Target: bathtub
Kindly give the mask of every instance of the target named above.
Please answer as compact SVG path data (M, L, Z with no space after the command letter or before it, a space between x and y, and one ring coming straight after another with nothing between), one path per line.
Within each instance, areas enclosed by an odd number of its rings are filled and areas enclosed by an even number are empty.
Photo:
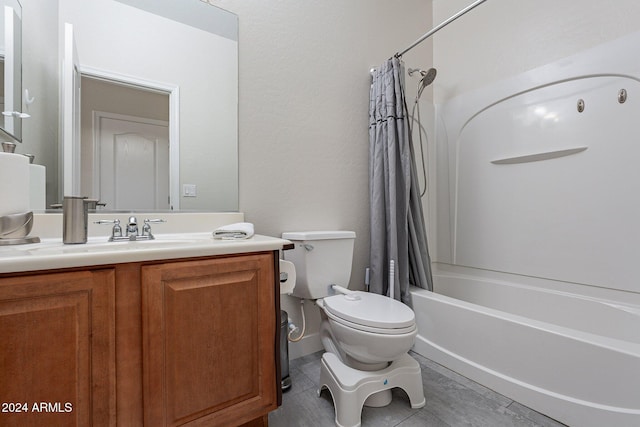
M615 302L605 299L492 278L446 271L434 273L434 292L412 287L412 301L419 330L414 348L416 352L533 409L570 426L640 426L640 304L636 304L638 295L632 295L634 304Z

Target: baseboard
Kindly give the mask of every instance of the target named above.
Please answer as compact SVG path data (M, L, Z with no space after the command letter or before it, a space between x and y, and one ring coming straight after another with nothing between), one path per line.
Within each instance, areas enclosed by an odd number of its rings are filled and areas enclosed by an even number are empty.
M297 342L289 342L289 359L292 360L310 354L314 353L323 349L322 343L320 339L320 333L313 333L306 336Z

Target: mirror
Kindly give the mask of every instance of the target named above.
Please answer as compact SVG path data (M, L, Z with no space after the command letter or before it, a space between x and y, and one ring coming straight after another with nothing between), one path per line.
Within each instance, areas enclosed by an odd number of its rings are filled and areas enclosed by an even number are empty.
M3 0L2 5L0 23L0 60L1 78L3 83L0 87L2 91L0 95L0 110L2 114L2 120L0 120L1 130L13 139L18 141L22 141L22 120L29 116L22 109L22 32L21 28L22 8L18 0Z
M90 114L82 108L80 154L73 153L73 157L81 159L80 186L83 195L100 199L100 187L94 180L114 180L125 175L116 172L110 174L100 162L100 146L95 137L94 117L119 117L123 115L168 122L171 187L171 208L183 210L238 211L237 109L238 99L238 20L236 15L199 0L83 0L67 0L47 1L45 7L35 8L35 3L42 5L41 0L21 0L32 7L24 9L24 32L41 30L32 27L27 13L41 14L45 10L57 26L57 45L51 48L51 41L40 38L40 43L49 44L48 52L57 52L62 63L65 23L72 23L82 83L88 80L101 86L112 84L168 96L168 120L158 119L155 112L112 111L110 107L80 98L90 106ZM66 155L61 145L52 164L47 164L47 204L58 203L65 192L62 183L65 165L60 160ZM134 188L156 169L154 155L148 155L148 161L128 163L116 161L115 171L126 169L141 174L126 177L125 183ZM37 118L33 112L28 127L45 133L39 124L62 110L59 106ZM51 85L64 79L48 67L47 80ZM136 210L136 206L117 205L117 210ZM115 99L115 104L131 106L132 102ZM62 128L55 135L62 145ZM37 69L42 65L31 61L28 66ZM36 109L39 94L32 92L37 101L30 108ZM86 92L106 93L94 87ZM25 80L25 88L36 82ZM50 148L51 140L43 142ZM50 188L57 187L52 196ZM107 204L106 210L115 209Z

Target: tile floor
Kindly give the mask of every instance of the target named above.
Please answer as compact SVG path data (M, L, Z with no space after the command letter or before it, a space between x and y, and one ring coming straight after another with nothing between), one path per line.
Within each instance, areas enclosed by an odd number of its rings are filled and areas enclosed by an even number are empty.
M362 427L417 427L432 426L436 427L481 426L491 427L512 426L529 426L558 427L563 425L510 399L474 382L415 353L410 353L421 365L426 402L425 408L411 409L408 398L404 392L394 388L392 403L384 408L364 408L362 412ZM334 410L331 395L326 389L318 399L316 392L320 374L320 359L322 351L291 361L289 368L293 386L283 394L283 405L269 415L269 427L334 427Z

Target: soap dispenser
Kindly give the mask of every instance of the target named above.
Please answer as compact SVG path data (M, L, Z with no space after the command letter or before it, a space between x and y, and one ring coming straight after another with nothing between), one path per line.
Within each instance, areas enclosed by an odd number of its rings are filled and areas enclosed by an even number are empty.
M87 242L88 226L88 207L91 200L83 196L65 196L63 200L63 244L82 244Z

